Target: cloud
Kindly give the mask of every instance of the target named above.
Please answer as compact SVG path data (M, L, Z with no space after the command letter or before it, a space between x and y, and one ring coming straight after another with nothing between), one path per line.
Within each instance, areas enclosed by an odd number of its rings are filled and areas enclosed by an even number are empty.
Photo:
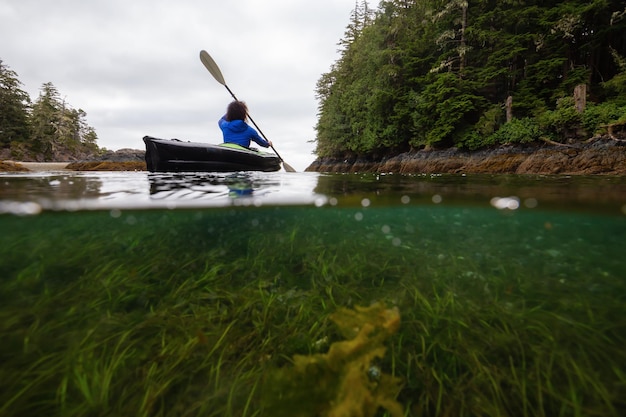
M57 0L50 2L35 0L10 0L0 3L0 38L4 40L0 59L16 72L26 91L35 99L43 82L52 82L68 103L87 112L87 123L96 129L99 145L110 149L143 148L142 137L147 134L158 137L215 142L222 141L217 122L231 98L225 88L215 81L198 60L200 49L206 49L219 65L228 85L237 97L247 102L252 116L286 161L301 171L311 162L317 110L315 83L337 58L337 45L348 23L354 0L318 0L314 2L296 2L288 0L244 0L237 2L182 0L176 2L161 0L137 0L132 2L116 0Z

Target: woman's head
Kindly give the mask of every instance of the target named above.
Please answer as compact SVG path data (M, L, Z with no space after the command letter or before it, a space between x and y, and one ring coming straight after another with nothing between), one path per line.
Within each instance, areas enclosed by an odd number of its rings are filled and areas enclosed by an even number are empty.
M247 107L245 102L239 101L233 101L228 105L226 115L226 121L242 120L246 121L247 115Z

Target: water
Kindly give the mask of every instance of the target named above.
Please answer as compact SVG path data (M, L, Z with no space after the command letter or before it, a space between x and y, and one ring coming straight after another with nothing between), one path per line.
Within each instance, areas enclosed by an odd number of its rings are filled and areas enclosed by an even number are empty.
M203 174L81 173L52 172L38 174L0 175L0 319L1 326L0 415L332 415L341 409L374 417L377 408L398 416L398 408L410 415L624 415L626 392L626 260L622 254L626 236L626 179L618 177L328 175L308 173ZM397 332L364 334L362 338L344 334L336 315L343 311L357 330L366 328L368 318L345 312L374 304L399 312L401 324ZM308 365L299 368L298 354Z
M283 173L244 173L222 174L217 173L175 174L136 172L90 172L78 173L52 172L51 173L33 174L4 175L0 177L2 188L0 192L0 211L8 212L52 210L66 210L71 211L100 209L167 209L196 207L201 208L267 204L309 204L319 197L312 191L317 181L316 175L299 174L298 176L290 176ZM13 203L27 203L20 206Z

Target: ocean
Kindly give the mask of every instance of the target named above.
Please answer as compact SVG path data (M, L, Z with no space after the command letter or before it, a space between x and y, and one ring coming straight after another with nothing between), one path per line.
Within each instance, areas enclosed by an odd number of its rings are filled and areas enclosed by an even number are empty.
M53 416L114 415L153 416L328 416L341 415L388 416L491 415L524 416L585 415L621 416L626 410L626 256L626 177L466 175L327 174L309 173L153 174L145 172L52 172L0 175L0 416L42 415Z

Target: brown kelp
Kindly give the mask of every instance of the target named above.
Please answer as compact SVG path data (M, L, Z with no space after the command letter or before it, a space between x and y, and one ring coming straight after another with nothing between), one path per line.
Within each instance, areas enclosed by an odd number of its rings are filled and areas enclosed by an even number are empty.
M293 364L273 373L265 382L265 408L269 415L278 416L319 416L330 417L353 416L371 417L375 416L379 408L385 408L392 417L402 417L404 408L395 400L402 386L401 379L382 372L376 363L384 357L386 349L384 343L389 337L397 332L400 324L400 316L397 308L388 309L381 303L376 303L368 307L341 308L329 317L336 324L344 340L332 343L326 354L319 353L308 355L294 355Z

